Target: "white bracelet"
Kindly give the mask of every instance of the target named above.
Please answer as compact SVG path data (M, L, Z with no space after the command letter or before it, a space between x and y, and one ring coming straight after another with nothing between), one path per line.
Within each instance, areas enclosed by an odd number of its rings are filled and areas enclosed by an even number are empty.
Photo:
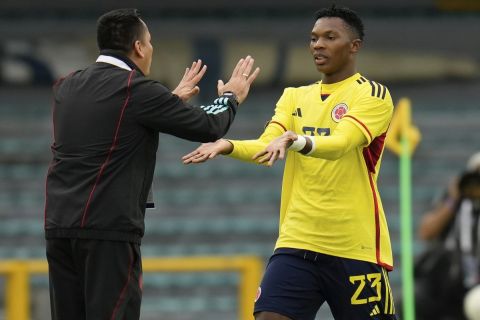
M306 143L306 138L303 136L297 136L297 140L293 141L293 142L288 149L289 150L297 152L301 150L305 147Z

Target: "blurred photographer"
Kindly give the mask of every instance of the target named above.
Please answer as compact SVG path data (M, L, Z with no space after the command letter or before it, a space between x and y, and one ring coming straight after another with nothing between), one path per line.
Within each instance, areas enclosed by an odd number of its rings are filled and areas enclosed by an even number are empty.
M431 240L429 248L418 258L415 268L417 319L457 320L465 318L463 311L463 302L466 292L480 283L480 153L476 153L469 160L466 171L452 183L445 197L434 209L426 214L421 223L418 235L424 240Z
M460 196L459 187L459 178L455 178L451 182L440 201L438 201L433 209L425 214L421 221L418 233L420 239L425 240L432 240L442 238L443 233L446 231L447 227L459 205ZM477 152L470 157L467 163L466 172L480 172L480 152Z

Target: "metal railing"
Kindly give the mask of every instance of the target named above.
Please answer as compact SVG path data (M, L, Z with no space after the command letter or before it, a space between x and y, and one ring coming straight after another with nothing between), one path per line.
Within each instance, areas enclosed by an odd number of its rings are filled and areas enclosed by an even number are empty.
M176 257L154 258L144 258L142 264L143 272L202 272L207 271L230 272L232 271L240 273L240 281L238 295L239 299L238 316L240 320L252 319L253 308L255 295L260 281L263 270L263 265L259 258L252 256L217 256L215 257ZM6 292L5 297L6 320L30 320L30 289L29 280L31 275L44 274L48 274L48 266L46 260L5 260L0 262L0 275L6 276Z

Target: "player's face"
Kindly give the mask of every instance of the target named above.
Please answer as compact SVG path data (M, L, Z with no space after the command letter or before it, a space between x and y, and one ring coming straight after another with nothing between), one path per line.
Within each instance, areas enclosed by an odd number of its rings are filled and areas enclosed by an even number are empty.
M355 38L353 33L341 18L333 17L325 17L317 20L311 32L310 45L310 51L313 57L317 70L328 76L333 74L340 73L345 70L354 69L354 65L353 54L358 51L361 41Z

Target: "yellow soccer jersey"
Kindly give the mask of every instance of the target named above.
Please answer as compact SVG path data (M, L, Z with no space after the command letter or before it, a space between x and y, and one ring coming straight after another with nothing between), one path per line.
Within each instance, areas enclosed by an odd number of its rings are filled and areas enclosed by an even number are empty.
M229 156L248 161L256 153L261 150L272 140L290 129L300 135L313 137L315 148L310 154L304 155L297 152L289 151L286 160L283 179L280 215L279 233L276 248L284 247L305 249L330 255L361 260L376 263L390 270L394 268L388 229L386 220L376 183L383 151L385 138L393 111L392 99L386 87L378 83L368 80L358 73L340 82L333 84L316 83L311 85L297 88L287 88L279 100L273 117L262 136L256 140L231 141L235 147ZM338 153L327 153L329 139L335 138L337 126L337 136L345 128L350 127L348 133L355 131L360 138L353 141L363 141ZM324 101L320 96L330 94Z

